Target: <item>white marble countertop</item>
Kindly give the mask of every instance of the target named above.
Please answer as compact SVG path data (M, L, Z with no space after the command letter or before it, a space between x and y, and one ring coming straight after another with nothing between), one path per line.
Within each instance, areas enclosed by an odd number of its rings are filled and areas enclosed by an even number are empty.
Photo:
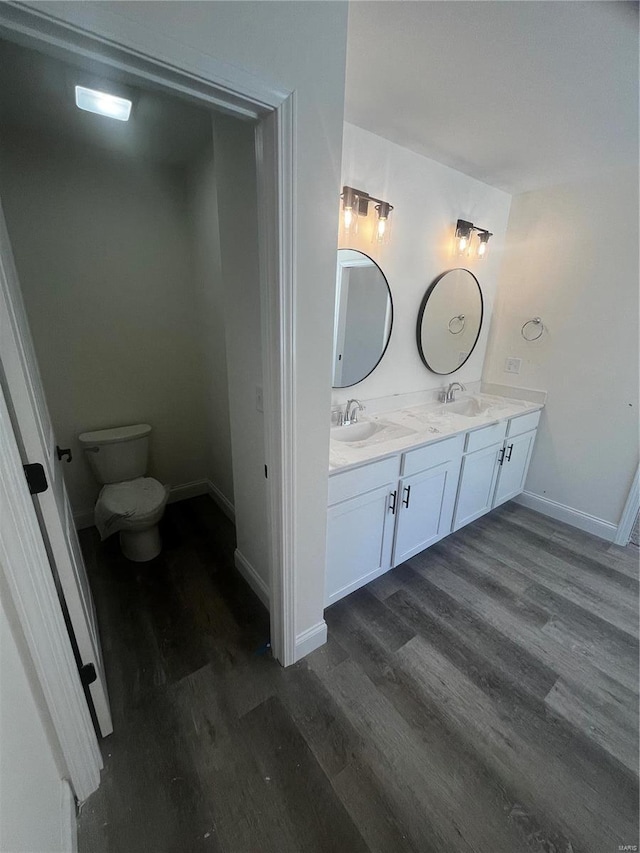
M360 417L359 423L367 421L376 424L378 431L371 436L360 441L348 442L335 440L336 429L349 430L350 426L331 429L329 472L334 473L407 450L444 439L453 435L542 409L542 403L485 394L461 395L454 405L460 405L467 401L473 401L481 411L473 416L458 414L444 403L431 403L387 412L369 417Z

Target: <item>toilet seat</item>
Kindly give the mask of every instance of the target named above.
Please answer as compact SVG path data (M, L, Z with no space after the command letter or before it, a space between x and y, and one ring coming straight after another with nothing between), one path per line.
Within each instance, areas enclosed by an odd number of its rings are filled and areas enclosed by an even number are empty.
M100 494L96 508L112 529L130 529L157 523L161 516L168 497L168 489L155 479L150 477L140 477L133 480L105 485ZM118 524L116 528L114 522Z

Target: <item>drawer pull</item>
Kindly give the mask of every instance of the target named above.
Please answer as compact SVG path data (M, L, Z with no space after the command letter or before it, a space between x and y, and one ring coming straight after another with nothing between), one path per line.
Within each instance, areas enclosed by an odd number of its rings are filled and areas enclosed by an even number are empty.
M409 507L410 495L411 486L409 485L405 487L403 491L406 492L406 496L402 501L403 507L404 505L407 509Z
M500 449L499 454L499 458L498 463L501 467L503 463L505 455L505 449L504 447Z
M390 497L391 502L388 508L395 516L396 506L397 494L396 490L395 490L391 492Z
M506 457L505 457L507 462L510 462L513 449L514 446L513 443L508 446L507 451Z

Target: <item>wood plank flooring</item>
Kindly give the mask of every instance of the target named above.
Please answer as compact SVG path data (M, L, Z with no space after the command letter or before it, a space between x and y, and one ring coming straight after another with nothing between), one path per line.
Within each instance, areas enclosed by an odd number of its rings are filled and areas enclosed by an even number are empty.
M510 503L458 532L328 609L329 644L285 671L266 654L269 615L233 568L234 528L207 496L169 506L163 523L164 551L154 562L134 565L120 555L116 538L101 544L94 529L81 534L97 606L114 719L114 734L102 742L105 764L100 789L84 804L79 820L80 853L423 853L611 853L638 843L638 549L617 547Z

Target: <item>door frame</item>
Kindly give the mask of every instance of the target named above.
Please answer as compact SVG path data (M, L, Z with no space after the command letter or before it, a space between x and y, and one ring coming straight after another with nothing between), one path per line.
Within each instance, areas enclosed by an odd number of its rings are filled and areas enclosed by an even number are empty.
M613 543L624 547L629 544L633 528L640 506L640 464L635 473L615 535L613 539Z
M42 6L35 9L6 3L0 6L0 35L27 46L44 48L62 58L70 54L100 61L140 81L155 84L205 105L255 123L262 338L265 408L265 452L268 469L267 498L269 553L271 644L274 657L285 667L295 662L295 506L294 493L296 458L295 412L296 408L294 349L295 341L295 264L296 250L295 187L297 119L295 93L271 86L236 67L190 51L181 67L59 20ZM47 680L45 696L78 799L83 799L98 785L92 783L101 765L94 734L78 709L70 709L66 726L77 727L77 743L62 741L58 708L68 706L67 693L77 691L80 678L65 665L72 648L62 649L59 636L54 647L60 652L42 668L35 667L40 681ZM47 631L34 631L33 584L45 584L41 566L27 560L27 572L14 574L11 596L16 602L25 599L30 606L17 611L24 635L35 637L30 652L35 661L47 639ZM8 547L24 550L22 538L38 519L16 500L20 524L6 530ZM19 457L9 455L7 463L12 487L25 480ZM39 603L48 621L62 618L59 602L50 598ZM1 432L2 447L11 437Z

